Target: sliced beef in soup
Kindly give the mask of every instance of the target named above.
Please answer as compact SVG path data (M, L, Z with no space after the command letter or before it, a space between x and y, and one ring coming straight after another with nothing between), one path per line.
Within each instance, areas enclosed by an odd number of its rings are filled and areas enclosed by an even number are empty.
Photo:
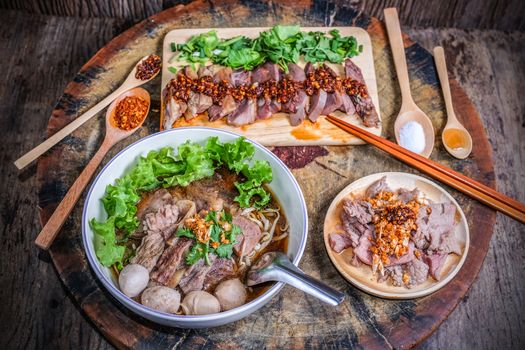
M237 225L241 228L242 234L237 237L238 243L234 246L234 250L236 254L240 257L250 254L260 240L262 236L261 230L257 224L241 215L236 215L233 220L233 224Z
M172 245L167 248L161 256L157 265L157 269L153 271L151 278L152 280L164 285L171 285L176 283L173 280L177 271L184 265L183 258L193 243L192 240L185 237L180 237L175 239Z
M212 268L213 264L216 260L215 255L210 255L210 265L207 265L203 259L201 259L196 263L187 268L183 276L178 285L185 294L186 294L192 291L202 290L206 276Z
M179 221L179 207L175 204L166 204L157 211L158 212L146 214L143 226L145 231L150 232L157 232L161 234L165 240L169 238L175 230Z
M139 228L133 235L134 238L140 238L146 233L144 229L143 222L147 214L156 212L163 206L172 202L173 199L170 193L165 189L160 189L142 199L137 206L137 211L136 215L138 220L140 224Z
M237 270L236 270L234 261L231 259L221 258L217 258L214 262L211 268L207 274L204 280L203 286L204 290L209 291L213 290L217 285L219 283L222 281L237 275Z
M143 238L141 243L139 247L137 248L135 256L131 259L131 263L139 264L143 266L150 272L156 265L160 256L163 253L165 245L165 240L163 236L158 232L150 232Z

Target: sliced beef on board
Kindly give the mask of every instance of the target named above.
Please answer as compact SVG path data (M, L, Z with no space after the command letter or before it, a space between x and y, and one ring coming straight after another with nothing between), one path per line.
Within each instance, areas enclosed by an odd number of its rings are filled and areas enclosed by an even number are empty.
M240 126L253 123L255 121L257 113L257 107L255 99L245 99L237 104L237 108L230 114L227 117L228 124L236 126ZM238 87L242 85L251 85L251 72L241 69L239 69L232 72L231 77L231 82L233 86Z
M191 239L184 237L179 237L174 240L171 246L167 247L160 257L155 270L151 273L151 279L163 285L168 285L172 283L172 279L179 268L183 267L184 265L183 259L190 248L193 242Z
M237 109L237 103L233 97L229 94L225 96L220 105L214 104L209 108L208 113L209 120L212 121L218 120L227 116ZM231 75L233 71L230 67L226 67L218 70L214 76L214 82L219 83L228 84L232 84Z
M241 69L237 69L231 73L231 83L234 87L238 87L242 85L249 85L251 82L251 73L252 72Z
M379 117L369 94L365 99L359 96L355 95L354 96L350 96L352 101L354 104L356 112L363 121L363 124L368 127L377 127L379 123ZM345 71L346 77L349 77L363 84L366 84L363 77L362 73L359 67L353 63L350 59L345 59Z
M256 100L252 99L245 99L240 102L237 109L231 114L227 118L228 124L236 126L240 126L253 123L256 119L257 113L257 104Z
M321 114L324 115L328 115L336 110L341 109L343 102L342 94L346 95L345 91L334 90L336 91L327 94L326 102ZM323 68L329 73L332 78L337 78L337 74L331 68L326 65L323 65Z
M187 108L184 114L185 119L188 121L196 117L200 114L206 112L213 104L212 98L202 93L195 93L191 92L189 98L187 102Z
M338 90L328 93L322 88L309 97L303 89L299 88L289 102L283 105L275 99L260 97L254 102L236 101L228 92L221 101L214 104L211 97L203 93L190 91L188 100L184 102L173 96L173 87L168 86L162 91L165 103L165 113L163 127L168 130L183 114L187 121L207 111L210 122L226 117L228 123L237 126L252 123L256 120L268 118L281 110L290 114L290 121L292 125L297 125L302 122L307 114L312 123L316 121L320 115L326 115L338 110L350 115L357 113L361 118L366 126L376 126L379 122L378 117L370 97L349 96L345 90ZM269 80L281 81L283 76L278 65L271 62L266 62L251 72L241 69L233 71L229 68L213 68L217 72L213 75L210 67L201 66L197 74L190 66L184 67L177 75L176 79L183 74L193 80L212 75L214 83L221 83L235 87L261 84ZM300 85L306 80L306 73L315 73L315 68L309 61L303 70L297 64L290 63L287 78ZM359 68L348 59L345 63L346 75L358 81L363 81ZM333 78L339 78L331 68L324 66ZM237 115L232 117L233 112Z
M343 101L342 93L339 91L335 91L332 93L327 93L326 101L322 111L321 114L326 116L341 108Z
M320 89L310 97L310 103L309 108L307 112L309 120L313 122L316 122L318 118L321 114L325 106L328 94L324 90ZM315 73L315 68L312 63L308 62L304 68L306 75Z
M184 114L187 108L187 104L184 102L179 100L175 100L171 95L167 94L165 96L166 105L164 119L163 124L163 128L167 130L172 128L174 123Z
M237 256L241 257L250 254L260 240L262 236L261 230L257 224L241 215L236 215L233 219L232 223L239 226L243 234L239 234L236 238L238 243L234 246L234 250Z
M274 100L270 99L266 99L262 97L261 97L257 99L257 110L256 119L265 119L270 118L273 114L278 113L281 109L281 104L278 102Z
M194 118L200 114L205 112L213 105L213 101L211 97L205 94L201 93L197 93L191 92L189 99L187 102L187 108L184 114L185 120L190 120ZM212 77L213 75L211 71L208 67L201 65L198 71L197 75L199 78L208 76ZM185 73L186 69L190 66L185 66Z
M306 116L306 112L309 108L310 99L304 90L298 90L295 96L292 98L290 108L295 109L289 113L290 121L291 126L297 126L303 122Z
M349 95L345 93L341 93L342 104L341 105L340 110L348 115L353 115L356 113L354 104L353 103Z
M253 70L252 72L251 79L252 83L256 84L260 84L270 80L279 81L280 79L280 73L278 65L270 62L266 62ZM270 117L281 109L281 104L275 100L270 98L260 97L257 100L257 110L256 119L265 119Z
M290 114L290 122L292 126L299 125L305 119L308 108L309 110L310 98L303 89L297 89L295 93L291 98L290 101L282 105L282 111ZM294 63L288 63L288 72L286 75L287 78L293 81L297 81L301 82L306 80L306 75L304 69Z

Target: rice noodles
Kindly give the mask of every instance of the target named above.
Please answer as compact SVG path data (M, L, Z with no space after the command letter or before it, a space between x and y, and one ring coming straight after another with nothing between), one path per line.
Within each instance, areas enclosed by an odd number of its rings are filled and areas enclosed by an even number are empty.
M288 230L289 226L287 220L283 226L279 226L279 235L274 237L279 220L281 217L280 208L269 208L258 210L254 207L250 207L242 210L241 214L259 226L262 232L262 237L253 250L249 255L243 257L240 262L240 268L249 268L255 259L270 243L280 241L288 236Z

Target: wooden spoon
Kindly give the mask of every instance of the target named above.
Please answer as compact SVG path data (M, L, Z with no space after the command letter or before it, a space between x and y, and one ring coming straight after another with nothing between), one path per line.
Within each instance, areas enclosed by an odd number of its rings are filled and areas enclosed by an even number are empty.
M98 150L71 187L35 240L35 244L41 248L47 250L54 240L57 234L67 218L89 182L98 166L101 162L106 154L115 144L131 135L140 128L149 112L150 102L150 96L148 92L141 88L135 88L124 93L120 96L110 105L106 114L106 134L103 142ZM140 124L135 129L125 130L120 129L115 125L113 116L114 116L117 104L123 99L129 96L135 96L144 99L148 105L148 109L144 118Z
M79 127L94 116L108 105L120 95L126 91L144 84L153 79L159 72L155 73L149 80L142 80L135 77L138 66L149 57L149 55L144 57L137 63L121 86L112 93L90 109L82 115L73 120L73 121L57 132L40 144L14 162L15 166L19 169L26 167L26 166Z
M401 90L402 98L402 105L394 125L394 130L397 143L401 145L400 138L400 130L406 123L414 121L420 124L423 129L425 140L425 147L419 154L427 158L430 156L434 147L435 138L433 125L429 118L415 103L411 95L408 72L407 67L403 42L400 25L396 8L388 8L384 10L385 20L397 75Z
M447 122L442 134L442 141L445 148L451 155L459 159L464 159L469 156L472 150L472 139L470 134L464 126L457 119L453 108L446 63L444 51L442 47L439 46L434 48L434 56L447 111Z

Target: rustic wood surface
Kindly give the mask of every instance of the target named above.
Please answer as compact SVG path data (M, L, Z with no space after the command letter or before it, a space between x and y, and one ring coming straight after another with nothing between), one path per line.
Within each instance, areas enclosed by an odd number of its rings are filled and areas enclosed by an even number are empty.
M327 308L296 290L290 290L271 300L263 310L233 324L195 333L187 330L163 328L145 321L113 301L105 290L101 289L86 263L86 258L79 240L81 207L71 213L72 227L65 227L50 250L52 260L63 282L86 314L114 346L140 348L157 344L164 348L179 343L186 347L195 347L206 343L208 347L244 348L249 347L275 348L359 345L368 348L407 348L418 344L436 330L463 297L477 274L487 251L495 221L495 212L455 193L467 216L474 236L465 265L451 282L432 295L415 300L382 300L361 292L347 284L335 271L323 250L322 225L324 214L333 197L348 183L367 174L389 170L414 171L370 147L325 147L326 156L318 157L323 147L313 146L307 148L291 147L276 148L277 153L287 152L297 157L300 149L309 151L309 164L293 170L306 198L309 214L309 242L300 265L306 272L347 293L347 301L338 308ZM235 27L272 25L278 23L301 23L304 27L321 25L316 8L310 2L297 2L293 4L253 3L249 6L233 1L225 1L217 5L197 1L185 6L180 6L164 11L133 27L111 41L83 66L78 76L66 88L63 96L53 111L47 130L50 136L116 87L145 52L159 52L164 37L170 30L183 27ZM90 145L104 134L104 129L99 121L92 120L47 154L39 159L37 172L40 190L40 217L44 224L56 208L56 203L48 200L57 193L48 189L58 186L67 186L74 180L76 169L84 165L83 157L91 155ZM358 26L366 29L372 41L379 86L380 110L384 111L382 123L386 137L392 137L393 118L401 105L385 29L379 20L348 10L334 16L332 26ZM451 80L453 95L462 120L471 130L476 148L468 161L451 160L447 153L437 148L434 153L435 159L493 187L494 181L491 152L477 112L456 82ZM405 43L415 102L429 115L437 131L445 125L443 107L432 56L418 45L407 39ZM152 113L141 134L157 132L158 113ZM158 99L159 85L154 83L153 100ZM327 187L318 180L320 176L331 185Z
M2 135L5 142L2 148L1 189L4 196L1 206L1 227L3 236L1 277L4 286L1 293L3 302L2 307L2 348L67 347L97 348L109 346L86 322L62 289L45 254L40 254L31 243L39 229L35 210L37 189L34 167L19 175L11 163L20 153L41 141L53 103L61 94L65 84L92 54L122 28L122 22L114 20L66 19L24 15L12 12L1 13L0 41L5 49L1 54L7 68L0 88L1 112L3 124ZM429 48L438 43L445 45L452 70L476 105L484 120L495 155L496 174L500 190L524 201L524 145L519 136L523 131L524 102L519 99L518 91L523 91L524 64L523 33L507 34L499 32L467 32L455 30L423 31L410 31L411 37L421 41ZM505 217L499 217L489 253L481 272L468 297L433 336L422 346L430 348L457 348L459 343L466 348L523 347L523 315L518 312L523 306L523 255L519 253L523 248L523 227ZM65 193L68 184L46 191L55 195L48 201L55 201ZM93 152L99 140L92 140L87 152ZM77 162L85 164L88 158L86 154ZM294 159L289 160L299 166L303 159ZM11 52L18 52L20 56L13 56ZM82 74L74 80L83 80Z
M346 6L352 6L359 11L374 17L383 18L383 9L387 7L398 7L401 21L408 26L431 27L455 27L465 29L525 30L525 2L521 0L427 0L334 0L325 1L312 0L319 9L327 14L327 18L333 13L339 11ZM141 20L170 7L191 2L187 0L103 0L0 0L0 8L13 9L39 14L66 16L97 17L122 18L131 21Z

